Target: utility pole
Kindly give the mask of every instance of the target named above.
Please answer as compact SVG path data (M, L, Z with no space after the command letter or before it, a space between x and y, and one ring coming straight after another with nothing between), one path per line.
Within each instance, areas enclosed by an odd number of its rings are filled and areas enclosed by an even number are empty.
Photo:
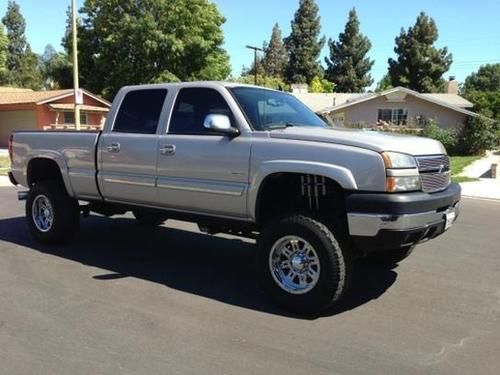
M257 67L258 55L258 51L264 52L264 49L257 47L248 45L245 47L254 51L254 84L257 85Z
M71 0L72 14L72 41L73 63L73 70L74 92L74 115L75 127L78 132L80 129L80 110L79 103L80 99L78 93L79 95L79 86L78 63L77 35L76 0Z

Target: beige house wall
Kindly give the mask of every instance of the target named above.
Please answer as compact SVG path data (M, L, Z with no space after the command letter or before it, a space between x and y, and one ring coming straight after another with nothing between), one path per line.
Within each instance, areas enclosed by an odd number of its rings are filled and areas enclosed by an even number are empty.
M378 113L378 109L408 109L408 118L409 122L414 122L417 116L427 119L435 119L441 127L446 128L456 127L465 123L467 119L467 115L445 107L409 95L401 102L390 102L383 96L328 113L330 117L340 112L344 112L344 125L362 123L366 125L373 125L377 123Z
M10 111L4 112L0 111L0 147L7 147L8 139L11 133L16 130L31 130L37 128L37 121L36 114L34 110L22 110L18 111Z

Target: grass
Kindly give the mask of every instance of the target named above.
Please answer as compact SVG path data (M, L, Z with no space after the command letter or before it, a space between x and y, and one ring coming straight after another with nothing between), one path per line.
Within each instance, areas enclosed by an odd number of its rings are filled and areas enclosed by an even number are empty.
M482 156L451 156L450 159L452 179L453 182L464 182L477 181L477 178L473 178L462 176L456 176L461 173L462 173L465 168L466 167L475 161L481 159Z
M10 161L8 157L6 156L0 156L0 175L6 175L10 168Z

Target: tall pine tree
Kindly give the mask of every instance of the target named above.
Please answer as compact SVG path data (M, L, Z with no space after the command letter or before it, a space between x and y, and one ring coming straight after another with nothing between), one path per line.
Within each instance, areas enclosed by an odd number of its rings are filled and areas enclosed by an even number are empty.
M0 24L0 85L5 83L6 82L7 74L7 53L8 39L4 32L4 28L3 24Z
M40 89L42 85L42 79L38 65L38 56L33 52L26 40L25 34L26 22L20 11L19 5L14 0L9 0L6 14L3 18L2 21L6 28L8 42L6 58L6 67L7 69L4 84L35 89Z
M394 51L398 56L396 60L391 58L388 60L389 66L389 73L391 80L393 86L403 86L421 92L436 92L440 91L443 84L442 76L449 68L452 63L452 56L448 51L446 47L439 49L433 46L438 38L438 29L435 21L422 11L417 18L415 25L406 31L402 28L399 36L394 39L396 44Z
M318 61L322 48L325 43L325 37L320 38L320 25L319 8L314 0L300 0L299 7L294 16L291 26L292 30L290 36L286 38L285 43L289 58L288 64L286 70L286 78L291 83L310 83L315 76L323 76L323 69Z
M7 54L7 60L6 64L9 71L17 71L20 69L22 60L27 46L27 43L25 35L26 22L20 11L19 5L14 0L9 0L6 15L1 19L6 28L8 41Z
M266 75L273 77L283 77L285 72L285 68L287 63L287 54L282 38L282 32L277 22L273 28L271 38L267 48L265 48L265 53L263 61L263 65Z
M336 91L341 92L354 93L363 92L365 88L374 82L369 72L375 62L366 56L371 47L371 43L367 37L360 33L359 26L359 21L354 7L349 13L349 17L345 27L344 32L339 34L339 41L329 40L330 57L324 59L327 65L326 78L330 81L335 83L336 87Z

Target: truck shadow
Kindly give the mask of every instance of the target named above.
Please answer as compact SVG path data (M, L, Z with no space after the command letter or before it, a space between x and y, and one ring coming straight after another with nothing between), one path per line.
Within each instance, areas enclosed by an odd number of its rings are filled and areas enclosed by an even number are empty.
M102 269L107 271L96 274L94 278L103 281L128 277L134 277L161 284L179 290L219 301L225 303L272 314L295 317L284 311L274 307L258 288L255 274L254 244L250 241L210 236L195 232L176 229L169 227L147 228L137 225L133 219L123 218L105 218L98 216L92 216L87 219L83 219L79 235L71 244L58 246L48 246L37 243L30 235L24 217L0 219L0 240L22 246L21 250L28 249L50 254ZM393 270L362 263L356 266L355 275L350 292L343 301L321 316L332 316L355 308L379 297L396 281L397 273Z

